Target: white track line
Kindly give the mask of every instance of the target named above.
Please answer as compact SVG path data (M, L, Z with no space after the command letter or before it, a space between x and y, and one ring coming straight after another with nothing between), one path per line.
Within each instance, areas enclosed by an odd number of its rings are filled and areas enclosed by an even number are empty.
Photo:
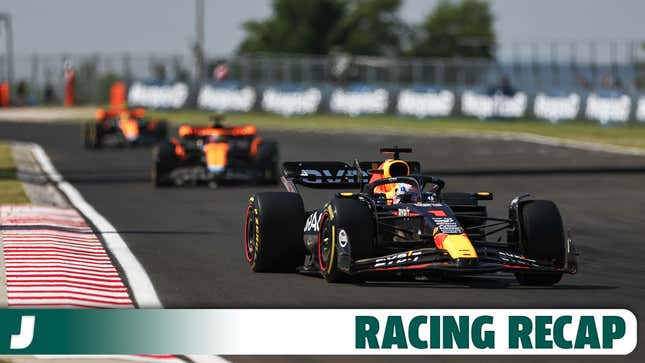
M581 150L607 153L624 155L641 156L645 156L645 149L634 147L606 144L584 141L571 140L563 138L552 137L529 133L519 132L486 132L478 133L470 131L457 131L453 132L447 131L437 132L436 136L458 136L481 139L495 139L507 141L518 141L556 147L564 147Z
M113 225L85 200L75 187L68 183L56 169L49 158L40 145L32 144L33 155L46 175L67 198L73 206L89 220L97 229L96 233L102 236L107 248L117 261L123 271L137 306L144 308L163 308L161 303L150 279L143 267L128 247Z
M49 158L40 145L36 144L31 144L34 157L51 182L63 193L74 207L89 220L97 229L96 233L102 236L107 248L116 259L123 271L137 306L141 308L163 308L160 300L149 277L140 263L132 253L114 226L110 223L85 200L77 189L67 182L54 166ZM229 361L221 357L212 355L187 355L189 359L196 363L224 363ZM121 358L133 360L132 356ZM164 361L156 359L151 361ZM143 357L133 357L137 359Z

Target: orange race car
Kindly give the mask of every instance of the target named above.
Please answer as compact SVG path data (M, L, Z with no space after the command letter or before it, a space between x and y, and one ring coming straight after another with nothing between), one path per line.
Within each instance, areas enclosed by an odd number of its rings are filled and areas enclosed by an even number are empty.
M102 109L97 110L95 116L95 121L88 122L83 125L82 134L82 143L87 148L95 149L104 147L149 146L156 144L167 137L167 122L153 119L145 118L145 110L141 108L133 109L114 109L110 110Z
M224 127L221 123L221 117L215 116L211 125L207 126L198 126L182 125L179 129L179 137L161 142L154 150L153 183L158 187L189 184L207 184L212 187L231 182L249 182L254 183L277 184L279 179L278 168L278 147L276 142L267 140L258 135L256 127L248 125L242 126Z

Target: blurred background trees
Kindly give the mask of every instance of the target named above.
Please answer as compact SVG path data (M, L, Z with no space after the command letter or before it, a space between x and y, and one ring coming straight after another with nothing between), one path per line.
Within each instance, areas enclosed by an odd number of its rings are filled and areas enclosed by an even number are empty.
M339 0L274 0L272 4L273 15L269 18L258 22L254 20L245 22L243 26L246 36L239 46L239 53L281 53L324 54L329 53L333 45L332 33L334 33L345 16L347 9L346 3Z
M451 57L457 56L470 57L492 57L495 43L492 14L488 3L480 0L462 0L458 2L443 0L426 18L422 24L405 24L398 15L402 0L273 0L272 7L273 14L268 19L248 21L243 25L246 35L238 50L242 54L265 53L294 53L323 55L333 52L378 56L405 55Z
M493 26L493 17L488 3L476 0L463 0L457 3L443 0L418 28L414 35L410 54L417 56L438 57L452 57L456 56L467 57L477 57L492 58L495 42L495 36Z

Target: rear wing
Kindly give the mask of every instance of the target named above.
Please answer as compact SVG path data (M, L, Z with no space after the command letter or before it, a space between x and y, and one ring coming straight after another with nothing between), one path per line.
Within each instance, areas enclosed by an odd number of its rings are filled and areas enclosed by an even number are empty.
M192 137L211 136L252 136L257 133L257 129L255 126L247 125L243 126L227 127L198 126L186 125L181 125L179 128L179 136L182 137L194 136Z
M299 185L310 188L325 189L359 189L363 185L369 183L370 175L368 171L378 168L382 161L367 161L358 163L358 168L343 162L333 161L302 161L298 162L287 162L283 163L283 182L288 191L297 192L295 185ZM420 163L415 161L406 161L409 165L412 173L420 173Z

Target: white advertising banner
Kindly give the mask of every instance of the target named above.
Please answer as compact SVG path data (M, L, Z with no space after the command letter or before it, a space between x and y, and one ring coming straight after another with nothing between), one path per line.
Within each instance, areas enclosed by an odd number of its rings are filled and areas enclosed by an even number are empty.
M598 121L603 124L614 122L618 122L623 123L628 121L631 109L631 98L625 94L609 97L602 96L596 93L591 93L587 98L586 103L585 116L589 119Z
M355 116L363 114L383 114L387 111L389 103L389 94L387 90L380 88L369 90L350 91L338 88L332 92L330 100L330 110L335 113L347 114L351 116Z
M473 116L483 119L494 117L515 118L524 116L527 106L527 95L522 92L517 92L512 96L508 96L498 93L493 95L489 95L471 91L466 91L462 94L461 101L461 110L464 115Z
M248 86L239 88L229 87L218 87L210 85L205 85L200 88L197 99L197 106L201 109L212 110L222 112L249 112L253 107L256 100L256 92L254 88Z
M637 106L636 115L636 119L641 122L645 122L645 96L639 96Z
M262 109L265 111L285 116L312 114L317 112L322 99L322 95L320 90L316 88L310 88L302 90L292 91L286 91L274 88L268 88L263 92L262 103Z
M455 104L455 95L451 91L445 90L441 90L437 91L431 90L422 91L409 89L404 89L399 94L396 109L399 114L413 116L420 118L429 117L445 117L451 114Z
M536 117L548 120L553 123L563 120L571 120L576 118L580 108L581 98L578 94L572 93L565 96L552 96L542 93L538 93L535 98L533 111Z
M171 84L158 84L150 83L136 82L129 88L128 99L128 103L133 106L141 106L151 108L165 108L176 109L184 107L189 95L189 87L184 83L179 82Z

